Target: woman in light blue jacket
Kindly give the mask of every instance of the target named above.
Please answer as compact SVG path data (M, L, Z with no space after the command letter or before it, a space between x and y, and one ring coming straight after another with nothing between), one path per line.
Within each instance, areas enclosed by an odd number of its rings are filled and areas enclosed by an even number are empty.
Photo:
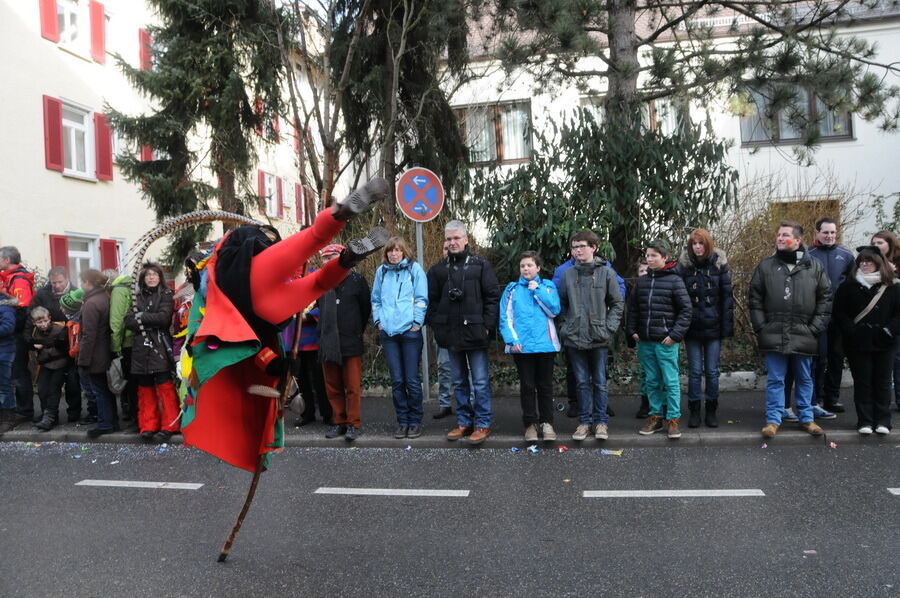
M513 354L520 378L520 396L525 428L524 438L527 442L538 441L538 423L544 441L556 440L557 436L553 426L553 401L552 390L554 356L561 348L553 318L560 313L560 298L556 287L550 279L540 279L539 272L543 261L535 251L526 251L519 257L520 279L508 284L501 298L499 313L499 328L506 345L506 352Z
M413 258L405 241L399 237L392 237L384 247L384 263L377 269L371 294L373 320L379 330L380 340L387 362L392 382L392 394L397 417L398 426L394 434L395 438L416 438L422 435L423 397L419 370L423 341L422 328L428 303L428 292L426 276L422 268Z

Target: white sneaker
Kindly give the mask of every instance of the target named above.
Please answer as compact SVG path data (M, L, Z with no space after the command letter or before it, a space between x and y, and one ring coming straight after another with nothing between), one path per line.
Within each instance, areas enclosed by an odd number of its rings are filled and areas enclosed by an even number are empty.
M557 438L557 434L553 427L550 423L542 423L541 426L541 433L544 441L555 441Z
M870 426L863 426L858 429L858 433L864 435L871 435L873 432L873 428Z
M880 425L875 428L875 432L878 434L883 435L887 435L890 433L890 429L884 425Z
M799 418L795 414L792 408L787 408L783 410L782 421L787 422L798 422Z
M608 440L608 425L599 424L595 426L595 439L602 440Z
M530 424L525 428L524 437L525 442L534 442L538 440L538 432L536 424Z
M573 434L572 439L578 441L585 440L590 431L590 425L579 425Z

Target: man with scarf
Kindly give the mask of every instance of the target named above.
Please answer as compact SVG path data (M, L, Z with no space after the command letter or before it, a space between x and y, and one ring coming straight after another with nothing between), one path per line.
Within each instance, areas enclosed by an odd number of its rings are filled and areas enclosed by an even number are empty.
M759 350L764 353L768 376L766 392L766 425L761 429L764 436L770 438L776 435L782 421L785 377L789 369L793 372L800 428L814 436L823 435L823 430L814 421L812 402L813 388L812 361L818 352L818 336L824 329L830 315L831 284L820 261L810 258L802 242L803 229L799 223L784 220L777 229L775 254L762 260L755 269L750 283L749 302L751 322L758 339Z
M385 245L389 235L382 227L373 228L366 237L350 241L337 258L330 260L313 273L298 277L297 273L310 258L342 231L347 221L370 208L388 194L388 183L377 177L318 214L312 226L281 240L274 228L263 226L244 226L230 232L218 242L208 259L203 261L188 326L187 344L192 362L181 371L189 386L182 422L185 444L199 448L237 467L253 471L258 467L260 455L267 455L283 446L283 418L277 407L278 387L285 365L279 334L293 315L302 311L326 292L341 283L355 265Z
M362 434L361 417L361 396L362 356L364 348L363 335L371 312L370 291L367 281L358 273L350 272L339 285L325 293L318 301L320 316L318 325L319 343L318 359L322 365L327 397L332 410L334 423L324 435L329 439L344 436L346 441L352 442ZM321 250L322 259L329 260L338 256L345 248L338 244L331 244Z

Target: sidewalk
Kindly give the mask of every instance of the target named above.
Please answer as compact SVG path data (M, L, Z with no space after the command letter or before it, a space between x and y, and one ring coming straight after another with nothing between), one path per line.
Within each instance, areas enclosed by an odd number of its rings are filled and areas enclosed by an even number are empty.
M637 432L645 421L633 418L640 401L636 395L612 395L610 402L616 414L609 422L610 439L598 442L591 437L579 443L570 439L578 421L560 412L555 413L554 426L558 434L557 442L539 442L538 447L544 449L565 446L569 448L624 448L675 446L735 446L758 447L765 443L771 446L829 446L833 442L839 444L900 444L900 432L896 431L884 438L874 434L865 438L855 431L856 418L849 390L842 391L842 402L848 410L833 420L817 420L827 434L817 438L800 431L797 424L784 423L775 439L764 439L759 432L764 423L764 393L759 391L722 392L718 413L720 427L688 429L686 413L681 418L682 438L669 441L664 432L642 437ZM288 411L285 416L285 444L289 447L328 447L337 448L354 446L362 448L472 448L466 441L449 442L444 435L456 424L454 416L436 421L431 415L437 411L437 402L433 400L425 404L424 434L418 439L394 439L392 434L396 425L392 401L387 397L368 396L363 399L363 434L353 445L344 440L323 438L327 427L319 422L299 428L293 427L297 417ZM30 425L22 425L0 437L0 441L14 442L141 443L135 429L106 435L96 440L88 440L86 432L92 426L63 424L48 432L41 432ZM518 397L502 396L494 398L494 420L493 433L482 446L486 448L527 447L522 437L523 429ZM181 443L182 437L176 434L171 443ZM900 416L895 412L894 419L900 421ZM685 410L687 401L683 399L682 403Z

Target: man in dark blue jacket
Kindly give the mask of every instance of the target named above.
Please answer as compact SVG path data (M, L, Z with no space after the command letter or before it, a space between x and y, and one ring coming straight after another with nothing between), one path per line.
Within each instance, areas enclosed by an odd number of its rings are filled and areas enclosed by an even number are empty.
M826 329L819 337L819 356L814 362L814 401L827 411L840 413L846 411L839 401L839 396L844 358L840 345L836 327L830 319ZM837 225L833 219L826 217L816 221L816 239L813 246L809 251L809 256L822 263L831 284L832 297L847 278L854 263L854 255L848 250L837 243Z

